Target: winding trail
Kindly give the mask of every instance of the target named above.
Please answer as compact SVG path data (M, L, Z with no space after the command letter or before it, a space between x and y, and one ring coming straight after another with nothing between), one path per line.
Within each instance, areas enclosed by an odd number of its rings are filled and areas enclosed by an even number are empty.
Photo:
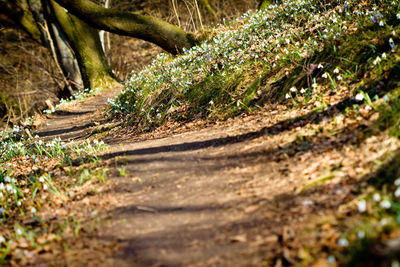
M323 166L330 166L332 157L335 162L344 156L340 151L351 145L351 136L342 135L332 148L332 139L323 137L317 138L308 146L297 142L296 136L308 133L301 126L286 127L291 121L285 119L289 114L264 110L249 116L240 117L210 125L202 129L186 130L180 133L165 133L161 136L145 137L128 135L105 139L110 146L101 156L111 170L105 185L68 203L70 209L79 209L84 216L88 216L94 210L98 211L102 220L98 232L89 234L84 247L70 248L71 253L62 261L68 265L137 266L259 266L290 265L296 262L297 252L301 245L298 241L306 226L318 218L332 214L340 206L352 198L352 185L344 186L344 177L335 179L313 190L301 190ZM53 138L59 136L65 140L85 138L103 121L101 110L106 98L113 95L116 91L90 99L49 117L37 133L44 138ZM108 243L107 249L98 245Z

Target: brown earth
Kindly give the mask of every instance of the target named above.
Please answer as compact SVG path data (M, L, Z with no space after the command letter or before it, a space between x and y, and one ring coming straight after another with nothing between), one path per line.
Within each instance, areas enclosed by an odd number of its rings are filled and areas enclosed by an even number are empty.
M311 258L320 257L319 266L324 266L329 253L325 244L336 244L341 234L334 226L337 215L349 213L354 206L353 200L369 173L374 170L373 161L381 158L384 152L396 151L399 142L382 134L366 139L362 131L377 118L373 114L364 118L343 118L339 120L336 112L310 113L310 106L293 110L280 105L267 105L262 110L225 121L215 122L198 121L177 125L172 123L150 133L134 134L129 127L114 128L105 138L110 147L102 153L103 167L111 169L104 184L92 184L66 204L66 210L75 210L81 220L91 222L93 213L101 219L95 230L83 232L61 257L44 259L48 265L89 266L263 266L310 265ZM107 97L117 94L117 90L78 103L63 107L64 111L49 116L38 131L39 136L46 138L60 136L63 140L88 138L108 125L101 110ZM322 230L315 225L322 225Z

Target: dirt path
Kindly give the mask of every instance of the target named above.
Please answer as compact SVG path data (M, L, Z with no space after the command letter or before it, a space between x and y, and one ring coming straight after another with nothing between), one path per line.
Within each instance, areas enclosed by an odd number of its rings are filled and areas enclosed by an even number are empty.
M87 216L94 210L98 211L102 219L99 231L92 235L83 247L73 248L65 261L69 265L87 264L89 255L93 253L88 265L144 266L264 266L293 264L299 250L308 240L299 241L307 225L329 215L353 198L357 173L354 169L365 165L369 160L354 151L354 144L358 142L358 128L350 128L335 138L315 134L315 128L312 123L313 117L295 122L285 119L300 112L279 112L279 108L274 111L261 111L255 114L218 123L205 128L161 137L156 135L149 139L139 136L124 136L107 140L110 148L101 155L111 169L107 183L88 194L83 195L68 204L70 209L78 209ZM84 104L69 108L69 112L52 115L39 132L40 136L47 138L59 136L65 139L86 137L101 121L98 110L105 97L101 97ZM336 177L316 188L301 190L308 184L326 175L327 169ZM370 150L371 144L379 151L380 142L379 138L365 147L360 144L359 151ZM332 171L339 162L343 165L339 171ZM310 136L307 142L299 140L299 136ZM96 245L108 243L107 249ZM371 152L369 157L377 156Z

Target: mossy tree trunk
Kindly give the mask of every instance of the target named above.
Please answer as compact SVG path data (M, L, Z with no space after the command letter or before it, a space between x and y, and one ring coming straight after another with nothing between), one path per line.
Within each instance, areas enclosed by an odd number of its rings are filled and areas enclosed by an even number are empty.
M155 17L108 9L87 0L0 0L0 14L2 13L20 25L37 41L46 46L55 56L56 62L61 66L65 77L76 81L81 76L85 88L92 89L98 87L112 87L119 84L118 80L113 73L107 61L102 48L97 29L138 38L157 44L168 52L175 54L179 53L185 48L189 48L196 44L197 40L193 34L185 32L180 28ZM76 60L79 66L79 72L76 67ZM80 83L75 81L74 85Z
M196 38L191 34L184 31L180 28L155 17L127 12L122 12L115 10L105 8L88 0L54 0L69 11L68 12L76 16L96 29L108 31L116 34L130 36L151 42L159 46L168 52L174 54L181 52L185 48L189 48L196 44Z
M259 4L259 8L260 10L264 10L264 9L268 8L269 4L270 6L272 2L272 0L261 0Z
M109 66L102 47L99 36L98 31L94 29L81 20L69 13L61 6L54 1L50 0L51 5L54 11L54 14L75 53L76 58L77 58L82 76L84 87L92 89L96 88L113 87L119 84L118 83L117 79Z
M1 12L11 19L14 23L18 25L31 36L31 38L46 47L53 56L60 68L60 71L64 76L65 87L61 89L58 94L59 97L67 97L72 94L72 90L81 89L82 83L77 62L73 54L66 43L65 37L60 33L60 29L55 20L48 10L48 5L43 0L0 0L0 6Z

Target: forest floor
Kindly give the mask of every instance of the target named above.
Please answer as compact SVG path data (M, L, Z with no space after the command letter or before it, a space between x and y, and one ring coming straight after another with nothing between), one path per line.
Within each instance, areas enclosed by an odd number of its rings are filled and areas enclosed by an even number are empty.
M338 119L328 112L317 114L310 112L310 108L290 109L282 105L267 105L255 112L223 121L212 122L200 120L184 123L170 123L149 133L136 134L128 127L116 127L109 131L103 113L106 99L118 92L112 90L105 95L96 96L74 104L65 105L55 114L47 116L36 132L43 139L60 137L64 140L81 140L107 130L101 137L110 146L100 154L101 167L109 170L105 183L90 183L76 190L76 194L63 204L61 209L43 209L40 214L56 214L62 216L71 211L80 223L80 234L71 238L58 253L42 253L38 261L49 265L88 266L277 266L297 265L333 266L335 259L332 255L340 249L343 232L347 231L342 221L347 217L353 219L358 216L356 199L367 189L366 181L377 168L376 161L398 149L400 142L385 132L366 138L364 132L377 118L372 111L363 117ZM332 100L332 107L341 100ZM344 129L338 133L336 127Z

